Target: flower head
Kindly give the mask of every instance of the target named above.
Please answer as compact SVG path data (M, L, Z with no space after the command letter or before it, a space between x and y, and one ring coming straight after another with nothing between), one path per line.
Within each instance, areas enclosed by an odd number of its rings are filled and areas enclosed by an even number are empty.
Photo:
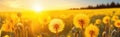
M117 16L113 16L112 19L112 21L115 21L119 19L119 17Z
M95 24L100 24L101 22L100 18L99 20L98 18L95 22Z
M40 23L43 24L48 24L50 22L51 18L50 16L41 16L39 19Z
M73 20L73 22L76 27L81 29L86 27L88 25L89 21L90 21L88 16L84 14L78 14L80 15L76 15Z
M116 20L118 21L115 21L114 26L116 27L120 27L120 20Z
M4 37L9 37L9 35L5 35Z
M103 23L108 24L110 21L110 17L109 16L105 16L103 19Z
M60 19L53 19L52 21L51 19L49 26L49 30L54 33L59 32L61 32L64 28L64 22Z
M97 37L99 33L99 29L96 25L90 24L87 28L86 26L85 33L85 37Z

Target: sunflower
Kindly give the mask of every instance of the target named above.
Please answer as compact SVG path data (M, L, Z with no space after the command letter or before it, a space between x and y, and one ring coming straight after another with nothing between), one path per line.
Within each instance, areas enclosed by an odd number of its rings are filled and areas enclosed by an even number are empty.
M120 20L116 20L118 21L115 21L114 26L116 27L120 27Z
M84 14L78 14L80 15L76 15L73 19L73 22L76 27L81 29L85 28L88 24L90 20L88 16Z
M103 19L103 23L108 24L110 21L110 17L109 16L105 16Z
M114 15L112 18L112 21L115 21L119 19L119 17Z
M99 33L99 29L96 25L90 24L87 28L86 26L85 33L85 37L97 37Z
M100 18L99 20L98 18L95 23L96 24L100 24L101 22Z
M53 19L52 21L51 19L49 26L49 30L54 33L58 33L62 31L64 28L64 22L60 19Z

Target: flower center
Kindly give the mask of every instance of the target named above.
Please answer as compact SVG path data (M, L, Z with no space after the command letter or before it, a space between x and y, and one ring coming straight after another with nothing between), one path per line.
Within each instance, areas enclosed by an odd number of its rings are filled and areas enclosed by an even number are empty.
M21 13L18 13L17 16L20 17L21 17Z
M107 24L109 21L107 18L106 20Z
M85 24L85 22L82 18L81 20L80 18L79 23L83 29L83 25Z
M92 36L91 37L93 37L93 35L96 33L92 30L88 33Z
M118 26L120 26L120 23L117 23Z
M59 27L59 25L57 24L55 24L54 27L55 30L57 31Z
M47 22L47 20L45 19L42 21Z

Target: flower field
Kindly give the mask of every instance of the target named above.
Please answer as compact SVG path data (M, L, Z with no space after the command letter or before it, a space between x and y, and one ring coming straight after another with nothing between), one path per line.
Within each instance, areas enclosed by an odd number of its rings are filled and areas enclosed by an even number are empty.
M38 13L30 11L13 12L0 12L0 37L120 37L120 10L119 8L112 8L108 9L87 9L83 10L85 9L81 10L63 10L47 11L43 11Z

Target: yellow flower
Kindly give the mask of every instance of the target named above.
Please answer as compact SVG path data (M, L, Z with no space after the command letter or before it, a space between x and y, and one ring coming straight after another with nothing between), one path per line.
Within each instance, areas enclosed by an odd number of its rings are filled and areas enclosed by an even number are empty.
M5 19L4 23L1 28L2 31L11 32L13 30L14 26L11 22L12 21L6 20Z
M81 29L86 27L88 24L90 20L88 16L84 14L78 14L80 15L76 15L73 19L73 22L76 27Z
M67 37L72 37L69 35L67 35Z
M9 37L9 35L5 35L4 37Z
M100 24L101 22L100 18L99 20L98 18L95 23L96 24Z
M99 33L99 29L96 25L90 24L87 28L86 26L85 33L85 37L97 37Z
M114 26L116 27L120 27L120 20L116 20L118 21L115 21Z
M108 24L110 21L110 17L109 16L105 16L103 19L103 23Z
M112 18L112 21L115 21L119 19L119 17L114 15Z
M48 24L50 22L51 18L50 16L46 15L44 16L40 16L39 21L41 24Z
M64 28L64 22L60 19L55 19L51 20L49 25L49 29L51 32L56 33L57 31L57 33L61 32Z
M4 31L8 32L8 28L9 29L7 24L3 24L3 26L1 28L2 31Z

